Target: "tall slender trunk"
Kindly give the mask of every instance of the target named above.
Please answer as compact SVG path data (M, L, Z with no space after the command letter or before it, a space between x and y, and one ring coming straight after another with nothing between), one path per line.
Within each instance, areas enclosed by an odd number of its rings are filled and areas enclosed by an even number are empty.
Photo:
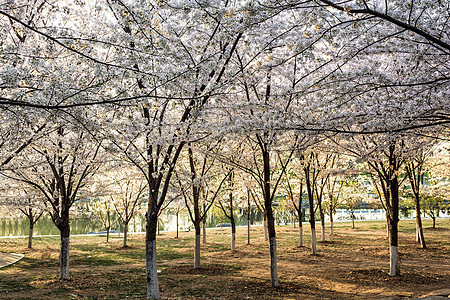
M321 241L324 242L326 241L325 236L325 214L323 210L323 208L321 202L322 202L320 199L319 206L319 210L321 221Z
M415 198L416 221L416 239L419 244L420 242L420 244L423 249L427 248L426 245L423 231L421 215L420 203L420 199Z
M247 212L247 235L248 239L247 240L247 244L250 245L250 241L251 225L251 218L250 220L251 214L250 197L249 193L248 191L248 195Z
M315 226L311 228L311 246L312 244L311 250L311 254L313 255L317 255L317 248L316 233Z
M436 218L434 215L432 218L433 223L432 224L432 228L435 229L436 227Z
M106 229L106 243L109 243L109 238L110 228L108 227L104 228Z
M65 223L59 228L60 230L61 245L60 254L60 280L69 280L69 251L70 231L70 227L69 222L67 217L67 220L62 222Z
M123 241L123 246L124 248L127 247L127 242L128 226L128 222L124 222L124 227L123 238L124 236Z
M34 227L34 222L32 220L28 220L30 221L29 231L28 244L28 248L30 248L31 250L32 246L33 233Z
M389 232L390 252L390 276L398 276L400 272L399 271L398 239L398 233L399 211L399 185L398 180L396 175L390 177L389 192L390 194L391 204L388 221Z
M398 174L400 167L403 162L398 158L395 152L396 143L393 143L388 146L389 153L386 153L389 162L385 164L377 162L369 162L369 164L377 173L379 178L384 200L382 203L383 207L386 211L386 220L390 251L390 276L397 276L400 274L399 265L398 242L399 203L399 187ZM404 143L401 140L401 145Z
M310 216L309 221L311 229L311 251L312 255L316 255L317 253L316 235L315 224L314 198L313 185L310 174L310 166L308 163L308 165L304 167L305 179L307 189L308 199L308 203Z
M205 222L206 217L204 217L202 223L202 240L203 244L206 244L207 240L206 239L206 220Z
M157 270L157 259L156 242L157 222L158 220L157 215L151 208L151 204L147 213L146 238L146 268L147 290L147 299L159 299L160 295L158 279Z
M334 226L333 213L330 213L330 234L333 235L334 233Z
M390 253L390 276L398 276L399 274L399 267L398 260L399 262L398 249L398 220L390 219L389 222L389 229L390 235L389 233Z
M302 218L302 214L300 209L299 211L299 221L298 219L299 223L299 247L303 247L303 233Z
M201 267L200 262L200 247L201 249L200 240L200 235L201 233L199 221L197 223L196 221L194 225L195 229L195 237L194 256L194 269L198 269Z
M235 246L236 228L236 224L234 216L234 211L233 194L231 191L229 194L229 201L230 207L229 205L230 211L230 215L229 215L231 226L232 233L231 244L231 251L234 252L235 250ZM231 176L230 177L231 179Z
M416 241L420 244L422 248L426 248L426 245L423 232L421 215L420 200L420 185L423 181L422 166L424 160L418 159L420 160L414 160L407 162L405 167L410 183L414 198L415 209L416 215Z
M236 228L235 224L232 223L232 232L231 247L231 251L233 252L235 251L236 237Z
M352 221L352 228L355 229L355 217L354 212L351 213Z
M318 254L317 253L316 235L315 222L315 215L313 199L313 195L311 185L312 184L308 183L309 179L309 169L307 173L308 174L307 183L308 199L310 216L309 221L311 229L311 253L314 255Z
M177 210L176 215L176 237L178 240L179 236L179 213Z
M271 264L270 268L271 272L271 281L272 287L278 287L279 283L278 281L277 264L277 246L276 237L275 224L272 207L271 184L270 185L271 179L271 173L269 152L267 143L262 143L263 160L264 168L263 174L264 178L264 205L267 218L267 228L269 239L269 247Z

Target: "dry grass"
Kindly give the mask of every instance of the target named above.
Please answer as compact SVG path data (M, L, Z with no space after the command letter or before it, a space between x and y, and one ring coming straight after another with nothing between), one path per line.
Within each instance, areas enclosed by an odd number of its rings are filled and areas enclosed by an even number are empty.
M426 220L425 238L428 243L429 249L419 249L414 240L414 221L400 221L400 241L401 277L388 277L389 260L388 247L383 222L359 222L356 229L352 229L350 223L337 223L334 236L327 235L327 241L318 244L319 255L311 256L309 246L309 228L305 225L305 247L298 247L298 229L287 226L277 227L280 288L271 288L270 283L268 243L264 240L261 226L253 228L251 245L247 245L246 228L238 228L237 251L229 251L230 229L208 231L208 243L202 246L202 269L193 270L193 233L185 232L176 240L173 233L166 233L158 237L158 267L161 271L159 276L162 299L369 299L389 297L405 298L425 296L433 291L450 287L450 220L439 220L437 229L429 228L431 223ZM121 249L121 239L114 237L108 245L103 237L71 237L70 281L58 281L59 242L57 238L36 238L32 250L26 249L26 239L0 239L0 252L25 253L25 258L16 264L0 270L0 299L145 299L146 294L145 271L145 254L144 235L132 235L129 239L130 248Z

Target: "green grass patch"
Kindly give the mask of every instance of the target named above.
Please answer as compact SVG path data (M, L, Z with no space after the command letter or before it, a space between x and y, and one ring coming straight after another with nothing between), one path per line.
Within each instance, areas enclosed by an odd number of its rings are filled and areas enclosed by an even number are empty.
M4 275L0 275L0 290L2 293L15 292L31 290L35 289L36 288L32 286L28 283L23 281L23 279L17 278L7 278L6 279ZM0 295L1 297L1 292Z

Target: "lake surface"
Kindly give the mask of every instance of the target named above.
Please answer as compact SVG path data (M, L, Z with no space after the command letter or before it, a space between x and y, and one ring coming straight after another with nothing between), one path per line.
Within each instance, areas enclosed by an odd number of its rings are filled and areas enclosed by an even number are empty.
M29 228L28 218L20 218L10 219L6 218L0 219L0 236L28 236ZM90 232L100 232L105 230L99 220L86 218L75 217L70 220L71 234L86 234ZM59 231L53 223L50 217L46 215L41 218L34 227L34 235L59 235ZM385 211L380 209L374 210L367 209L365 210L355 210L355 220L385 220ZM173 215L164 215L159 219L160 230L176 231L176 217ZM137 216L129 223L129 232L145 232L145 219L141 216ZM209 214L207 220L206 227L214 227L219 223L229 223L229 220L223 216L219 216L214 214ZM193 226L187 214L180 215L179 222L179 230L193 230ZM350 211L343 209L339 209L334 216L334 220L338 222L351 220L351 215ZM276 224L287 224L292 222L292 215L275 211ZM240 209L236 211L235 218L238 226L247 224L247 216L245 210ZM252 224L262 224L262 216L259 211L253 210L251 214ZM412 210L401 214L400 218L415 218L415 212ZM110 229L113 230L123 231L123 227L116 224ZM304 211L305 221L309 219L307 211ZM329 217L326 215L325 221L329 222ZM450 216L441 214L441 218Z
M29 230L29 220L24 216L23 218L6 218L0 219L0 236L28 236ZM70 234L86 234L90 232L100 232L105 230L99 220L88 218L73 217L70 221L71 230ZM34 226L34 235L59 235L59 231L54 224L48 215L43 215ZM163 215L159 221L160 230L176 231L176 216L172 215ZM146 221L144 217L140 216L136 216L131 221L129 225L129 232L141 232L145 231L145 227ZM210 214L207 219L206 227L215 227L216 224L228 222L227 218ZM188 216L185 214L179 217L179 230L193 230L193 226ZM237 226L247 224L247 216L242 209L236 213L236 222ZM261 223L262 217L259 212L252 212L252 217L253 223ZM111 229L123 232L123 227L116 223Z

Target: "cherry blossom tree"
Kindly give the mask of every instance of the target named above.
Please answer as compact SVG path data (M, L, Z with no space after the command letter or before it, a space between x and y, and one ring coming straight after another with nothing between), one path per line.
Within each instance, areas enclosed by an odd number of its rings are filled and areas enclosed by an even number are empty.
M109 243L110 231L112 226L113 226L117 223L117 219L113 218L114 210L113 206L110 201L103 199L91 199L90 203L92 214L95 219L99 220L106 232L106 243Z
M228 197L224 199L218 199L217 203L220 208L225 216L225 217L229 219L231 224L231 252L235 252L236 236L236 227L235 210L238 206L240 201L239 200L239 194L236 195L235 190L236 192L236 172L231 168L224 168L227 172L229 174L228 179L224 188L225 191L228 195Z
M222 191L223 184L231 174L227 171L224 175L218 172L215 158L211 153L214 149L220 145L220 142L215 142L202 147L199 145L195 146L189 143L187 149L187 162L185 165L189 165L189 170L184 172L183 180L181 175L182 171L177 173L178 182L184 198L186 207L190 218L194 226L195 234L194 259L194 269L200 268L200 252L201 248L200 244L201 224L206 217L207 213L214 204L216 199Z
M70 226L70 210L77 199L79 192L99 167L95 163L101 145L89 139L85 132L69 126L56 125L56 130L50 135L39 140L39 144L35 143L26 153L22 152L20 159L16 158L15 167L7 176L24 183L41 192L43 200L49 208L50 215L54 223L60 232L61 241L60 264L60 279L69 280L69 248Z
M2 196L0 199L0 204L9 215L14 217L20 215L25 216L29 222L28 248L32 248L34 226L41 217L46 212L46 208L42 200L42 196L40 192L23 184L2 178L2 183L3 185L1 189Z
M111 205L113 207L119 221L124 226L123 233L123 247L127 248L127 241L129 224L132 219L139 214L142 208L142 203L147 187L141 179L134 176L134 172L128 168L123 168L109 174L110 178L110 192L109 196Z

